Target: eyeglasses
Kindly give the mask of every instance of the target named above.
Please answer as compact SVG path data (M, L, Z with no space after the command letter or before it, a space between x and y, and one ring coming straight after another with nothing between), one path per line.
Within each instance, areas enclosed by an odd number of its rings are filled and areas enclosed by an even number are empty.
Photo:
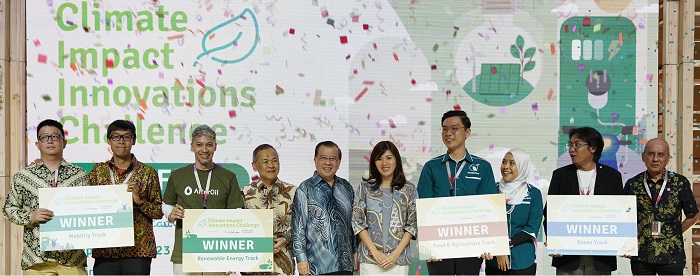
M442 133L445 134L449 131L449 132L453 134L457 132L462 129L466 129L466 127L456 127L452 126L454 127L442 127L441 130Z
M324 163L329 161L333 163L337 162L339 159L337 157L333 156L319 156L318 159Z
M582 147L587 145L589 144L585 143L577 142L572 144L571 142L570 142L566 144L566 146L567 150L573 148L575 150L577 150Z
M38 137L39 141L44 142L48 142L49 138L52 141L58 141L63 139L64 138L62 135L58 134L43 134L45 135L41 135Z
M112 141L117 142L123 140L127 142L133 141L132 140L134 137L135 139L135 136L131 134L127 134L129 135L112 135L108 138Z
M648 158L653 159L657 158L658 157L660 159L665 159L667 156L667 154L662 152L661 153L649 152L648 152L644 154L646 154Z

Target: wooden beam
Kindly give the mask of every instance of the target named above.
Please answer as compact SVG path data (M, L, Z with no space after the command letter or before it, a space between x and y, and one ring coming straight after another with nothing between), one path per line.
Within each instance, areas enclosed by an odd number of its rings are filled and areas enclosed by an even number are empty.
M16 145L8 148L9 156L6 160L9 164L10 175L26 167L26 68L26 0L20 1L7 1L9 6L9 23L5 29L9 30L9 42L5 45L9 46L9 91L7 103L9 107L8 111L9 119L5 132L9 135L9 145ZM5 263L8 267L6 273L16 275L22 274L21 265L23 242L23 228L14 224L10 226L9 245L11 252L5 255L6 259Z

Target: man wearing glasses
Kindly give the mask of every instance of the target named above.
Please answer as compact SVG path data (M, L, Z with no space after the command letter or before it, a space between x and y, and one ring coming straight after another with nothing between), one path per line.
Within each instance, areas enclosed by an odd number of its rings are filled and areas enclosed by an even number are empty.
M216 139L216 133L207 125L201 125L194 129L191 135L192 142L190 148L194 154L195 162L172 172L169 178L163 198L163 212L170 223L176 223L174 244L171 259L173 263L173 271L175 275L183 275L182 258L182 219L184 218L186 209L230 209L243 208L244 202L235 173L230 171L225 168L214 163L213 158L217 146ZM191 275L201 275L204 273L187 273Z
M107 138L113 155L110 160L96 164L88 175L92 185L127 185L127 191L132 193L135 245L130 247L96 248L92 250L92 255L95 260L93 271L95 275L149 275L151 268L151 260L156 257L156 242L153 229L153 220L163 218L160 183L157 173L153 168L138 161L131 150L136 140L136 130L133 123L125 120L116 120L107 127Z
M28 166L14 175L12 181L3 210L4 216L10 221L24 227L23 241L24 241L21 264L25 275L88 275L85 269L87 259L84 250L40 251L39 227L40 223L51 220L54 215L53 211L43 208L39 208L38 188L85 186L89 185L88 177L84 171L79 167L67 162L63 158L63 150L67 147L62 124L54 120L48 119L41 122L37 128L37 136L38 140L35 144L40 152L40 162L36 162Z
M686 261L685 257L683 233L692 227L698 220L698 208L691 189L691 185L686 177L677 173L670 172L665 168L670 159L669 146L667 142L657 137L648 141L645 146L642 158L647 170L628 180L625 186L625 194L635 195L637 199L638 243L639 247L638 256L632 257L630 262L632 273L636 275L679 275L683 274ZM685 220L681 221L681 210L686 215Z
M485 159L469 154L466 148L465 143L471 132L471 123L465 112L460 110L452 110L443 114L441 121L442 125L441 131L443 144L447 147L447 153L429 160L423 168L417 186L418 198L433 198L440 197L494 194L498 192L491 165ZM484 253L479 257L447 259L427 259L427 265L430 275L478 275L484 258L489 260L493 257L488 253Z
M337 144L331 141L324 141L316 145L314 158L316 170L312 177L302 182L296 190L292 206L292 250L297 262L297 267L299 275L318 275L322 274L337 275L352 275L358 268L360 264L355 261L356 243L351 224L354 195L353 186L346 180L336 176L341 160L342 154Z
M548 195L579 195L583 196L596 195L623 195L622 176L618 171L611 167L598 163L604 147L604 141L601 134L595 129L591 127L582 127L569 130L569 140L566 146L573 164L559 168L553 171ZM616 256L595 256L563 255L557 254L552 256L552 266L556 267L556 275L609 275L617 269ZM547 228L547 208L545 204L544 213L544 219L545 235Z

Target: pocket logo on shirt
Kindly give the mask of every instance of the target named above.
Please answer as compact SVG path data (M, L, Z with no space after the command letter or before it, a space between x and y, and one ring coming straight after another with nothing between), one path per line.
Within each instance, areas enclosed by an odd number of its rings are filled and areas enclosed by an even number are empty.
M479 167L479 164L471 164L469 167L470 171L475 172L477 172Z

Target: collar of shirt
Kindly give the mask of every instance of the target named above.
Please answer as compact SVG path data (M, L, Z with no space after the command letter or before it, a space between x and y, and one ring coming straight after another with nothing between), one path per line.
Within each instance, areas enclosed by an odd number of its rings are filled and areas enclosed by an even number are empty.
M470 163L474 163L473 159L469 152L465 148L465 156L461 159L454 162L456 163L465 160ZM443 163L444 163L451 159L449 152L447 152L443 157L441 161Z
M125 173L133 169L135 170L137 166L139 163L137 159L134 154L131 154L132 163L130 165L124 172ZM105 163L111 168L113 168L117 171L116 167L117 168L114 162L114 157L110 158L112 159L106 161Z
M44 163L40 161L40 162L36 164L36 169L42 169L42 168L47 170L47 171L51 172L51 171ZM62 159L61 162L57 168L57 171L60 167L64 167L70 164L64 159Z
M325 181L315 170L311 180L314 185L320 185L322 181ZM332 184L336 183L338 178L335 174L334 177L334 183L330 183L328 184Z
M262 179L260 179L256 182L252 183L253 185L257 190L262 192L263 191L267 189L268 189ZM279 190L282 185L278 177L273 184L270 186L272 186L271 190L274 191L275 191Z

